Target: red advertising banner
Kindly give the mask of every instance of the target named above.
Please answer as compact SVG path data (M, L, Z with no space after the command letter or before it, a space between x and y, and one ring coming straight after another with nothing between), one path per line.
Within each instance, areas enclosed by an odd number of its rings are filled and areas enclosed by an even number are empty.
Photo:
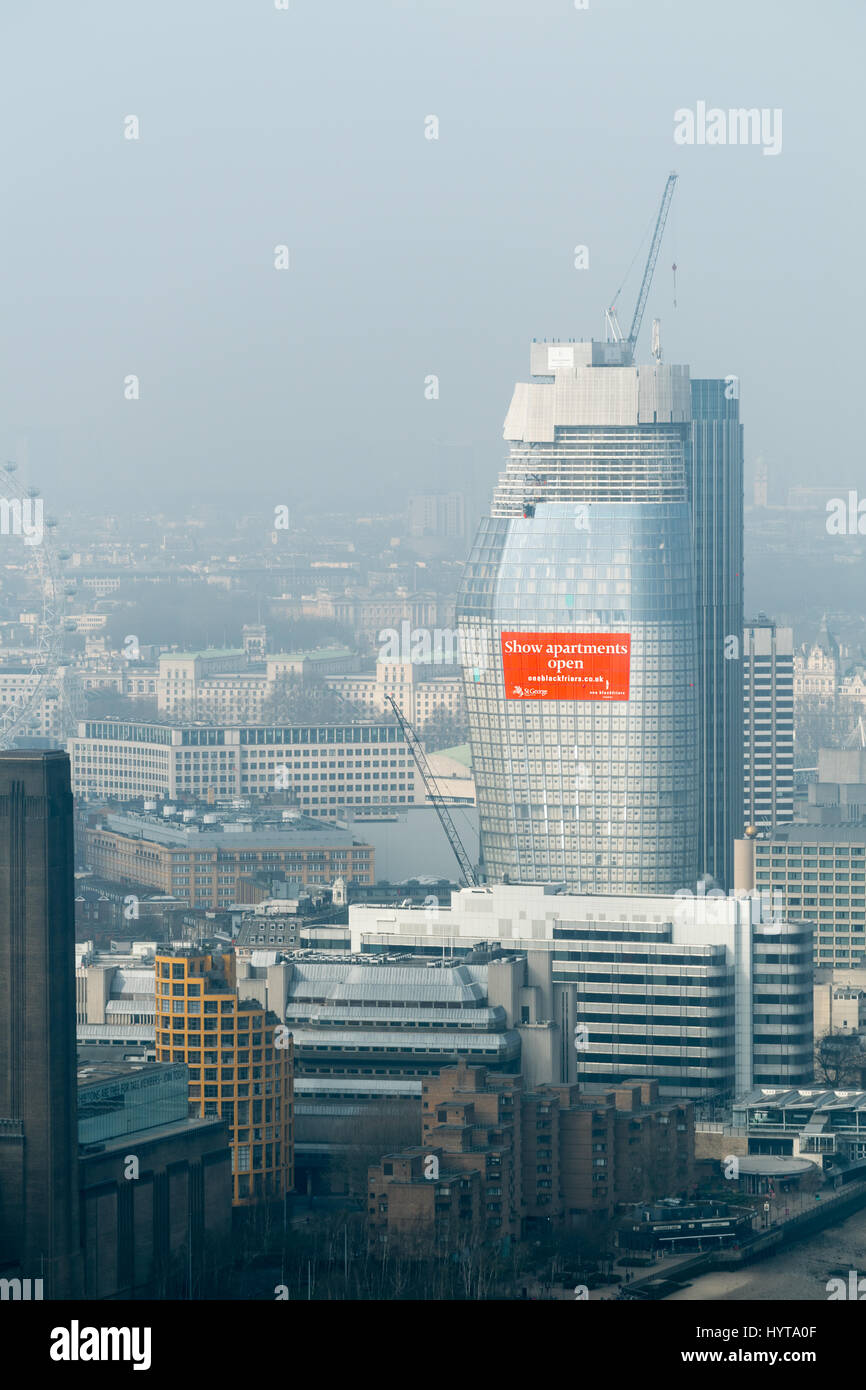
M501 632L501 641L506 697L512 699L629 700L630 633L545 633Z

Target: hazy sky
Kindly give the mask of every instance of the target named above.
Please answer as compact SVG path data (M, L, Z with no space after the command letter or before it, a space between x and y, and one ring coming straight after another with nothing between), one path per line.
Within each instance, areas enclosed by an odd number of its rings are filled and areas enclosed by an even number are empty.
M590 0L586 11L567 0L290 0L284 12L271 0L5 1L0 22L2 329L0 336L0 454L20 458L56 504L180 499L230 491L249 502L388 508L408 488L468 486L488 492L503 457L502 424L515 379L526 379L531 337L603 336L603 312L651 223L669 170L681 175L641 336L646 357L652 315L660 316L665 360L689 363L694 375L739 375L748 477L756 454L767 457L773 486L809 481L866 487L859 416L863 394L863 6L859 0L726 0ZM773 158L757 147L674 145L674 110L699 103L782 109L782 151ZM644 252L622 292L622 318L629 322ZM574 270L574 245L589 246L590 269ZM290 269L274 270L275 245L289 246ZM123 399L128 374L140 377L140 400ZM439 376L439 400L424 397L427 375ZM140 139L124 139L126 116L140 121ZM428 115L439 118L439 140L424 138ZM673 308L671 262L678 262L678 309Z

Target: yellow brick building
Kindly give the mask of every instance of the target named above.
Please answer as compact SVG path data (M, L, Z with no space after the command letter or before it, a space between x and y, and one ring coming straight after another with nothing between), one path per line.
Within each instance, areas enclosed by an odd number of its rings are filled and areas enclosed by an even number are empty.
M294 1186L293 1065L292 1039L283 1025L256 1002L239 998L233 951L208 954L193 948L176 948L156 956L156 1060L188 1064L190 1114L196 1117L220 1116L231 1129L233 1204L243 1206L284 1197Z

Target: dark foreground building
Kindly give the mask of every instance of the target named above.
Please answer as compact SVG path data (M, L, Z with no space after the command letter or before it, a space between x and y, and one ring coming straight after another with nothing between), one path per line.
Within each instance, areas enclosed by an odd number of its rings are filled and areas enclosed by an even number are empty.
M68 757L60 751L0 752L0 1299L39 1299L194 1296L208 1286L225 1261L230 1229L231 1172L227 1132L221 1121L188 1117L186 1066L85 1066L77 1073L76 1042L72 801Z
M79 1116L81 1204L85 1268L85 1295L89 1298L195 1298L213 1291L218 1274L227 1262L231 1235L231 1153L223 1120L191 1118L188 1113L188 1067L179 1063L159 1064L110 1062L86 1059L79 1069Z
M73 827L69 759L62 751L0 751L0 1269L18 1272L23 1279L43 1279L45 1298L74 1298L82 1293L82 1264L79 1243L78 1147L76 1101Z

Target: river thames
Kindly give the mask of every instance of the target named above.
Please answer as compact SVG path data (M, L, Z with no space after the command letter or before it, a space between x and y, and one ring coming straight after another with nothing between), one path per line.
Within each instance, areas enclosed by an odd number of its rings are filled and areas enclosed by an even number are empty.
M826 1229L776 1255L739 1269L709 1273L695 1278L688 1288L670 1296L667 1301L742 1301L757 1300L824 1301L828 1299L827 1282L834 1277L844 1278L847 1287L849 1271L858 1271L858 1277L866 1278L866 1208L853 1214L844 1221ZM861 1299L866 1299L865 1283Z

